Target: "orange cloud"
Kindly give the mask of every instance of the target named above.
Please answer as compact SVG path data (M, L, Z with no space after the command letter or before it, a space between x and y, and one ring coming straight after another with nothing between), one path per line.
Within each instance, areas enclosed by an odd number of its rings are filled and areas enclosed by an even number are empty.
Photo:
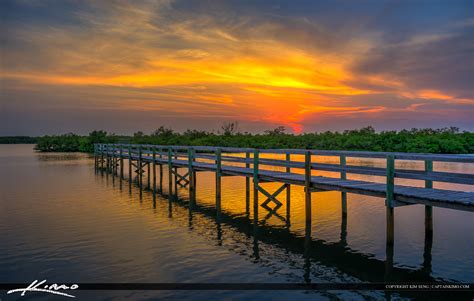
M377 105L363 105L363 97L385 93L412 99L434 99L452 103L473 104L473 99L460 99L437 90L406 91L406 85L402 81L385 76L366 76L361 79L366 86L350 84L362 78L352 70L353 64L366 54L376 41L368 37L360 37L346 43L345 47L327 49L288 43L290 32L285 32L280 35L267 35L272 30L272 24L255 25L243 33L230 26L220 26L210 17L197 17L179 21L169 20L161 10L168 4L161 3L155 7L142 7L133 5L113 6L108 17L79 13L81 20L89 25L87 32L56 28L45 28L41 31L27 30L18 32L19 36L41 49L48 67L40 68L34 64L2 70L2 78L28 83L62 86L81 86L84 90L92 91L91 87L106 87L117 88L112 107L125 110L155 110L192 116L231 116L238 119L288 126L298 133L303 130L302 122L309 116L337 116L341 118L353 114L374 114L383 110L390 110L391 103L382 101ZM5 53L6 59L21 62L25 53ZM325 34L321 39L321 44L325 43L330 34ZM417 104L411 104L412 109L418 109ZM103 101L98 94L97 103Z

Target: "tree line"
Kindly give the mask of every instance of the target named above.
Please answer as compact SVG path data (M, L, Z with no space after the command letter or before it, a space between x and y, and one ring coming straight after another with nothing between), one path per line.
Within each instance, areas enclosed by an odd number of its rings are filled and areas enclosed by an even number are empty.
M1 136L0 139L0 144L33 144L37 142L36 137L22 136Z
M354 130L305 133L297 135L287 133L285 127L279 127L260 134L253 134L246 132L239 132L236 122L223 125L218 133L195 130L187 130L183 132L176 132L170 128L160 127L148 135L138 131L132 136L124 136L108 133L104 131L93 131L87 136L82 136L71 133L57 136L45 136L36 138L36 149L45 152L93 152L93 143L120 143L172 145L209 146L263 148L288 148L334 150L375 151L428 153L448 153L452 154L467 153L474 153L474 133L465 131L461 132L458 128L453 127L437 129L415 129L395 131L386 131L376 132L374 128L370 126Z

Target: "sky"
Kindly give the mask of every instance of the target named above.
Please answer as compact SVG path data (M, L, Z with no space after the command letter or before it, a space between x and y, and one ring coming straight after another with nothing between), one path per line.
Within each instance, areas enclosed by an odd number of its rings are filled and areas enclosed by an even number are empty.
M282 126L295 133L359 128L370 125L379 130L454 126L474 131L474 1L416 1L321 1L309 0L281 1L167 0L145 1L77 1L1 0L0 5L1 26L0 31L0 135L40 135L72 132L85 134L97 128L120 134L130 134L137 131L149 133L162 125L180 131L187 129L218 130L223 123L237 121L241 131L258 132Z

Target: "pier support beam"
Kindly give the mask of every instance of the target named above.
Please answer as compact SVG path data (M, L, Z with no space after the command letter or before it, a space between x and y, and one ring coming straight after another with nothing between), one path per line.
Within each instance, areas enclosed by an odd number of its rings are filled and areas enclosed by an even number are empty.
M387 245L393 245L394 243L394 208L388 207L386 207L386 241Z
M151 169L150 171L151 167L149 162L145 164L147 164L147 189L150 190L151 188Z
M286 223L287 227L290 227L290 218L291 198L291 184L286 184ZM286 162L288 164L290 164L291 160L291 155L288 151L285 156ZM291 173L291 169L288 165L286 168L286 171L287 173Z
M306 150L305 155L305 217L307 229L308 227L310 232L311 230L312 215L311 200L311 152ZM311 236L311 233L308 234Z
M178 167L174 167L174 194L176 201L178 198L178 174L179 170ZM178 158L178 154L177 156L178 151L177 149L174 153L174 159L177 160Z
M128 175L130 184L133 180L132 171L132 152L130 144L128 147L128 171L129 175Z
M110 163L109 146L107 145L105 146L106 156L106 171L105 169L106 175L108 175L110 167Z
M123 152L123 148L124 147L120 146L120 154L119 152L120 159L119 157L120 163L120 179L123 180L124 178L124 165Z
M195 202L195 176L193 164L194 162L194 153L193 148L189 148L188 151L188 166L189 184L188 182L189 188L189 194L190 202L193 203Z
M394 208L386 206L386 251L385 274L385 281L390 281L393 268L394 248Z
M385 282L390 280L393 268L394 244L394 186L395 164L395 159L393 155L388 155L386 161L386 171L387 175L386 180L386 251L385 274Z
M97 150L97 146L98 145L94 144L94 171L97 172L98 163Z
M163 164L162 160L163 156L162 153L165 151L162 149L158 149L159 153L160 153L159 158L160 158L159 171L159 182L160 180L159 186L159 190L161 194L163 191Z
M153 173L153 193L155 196L156 192L156 150L153 146L152 153L152 158L153 162L152 163L153 169L152 167Z
M305 283L311 283L311 245L312 241L311 234L311 222L309 225L308 222L305 226L304 252L303 255L304 260L303 271L304 269L303 278Z
M246 213L248 217L250 213L250 177L247 177L246 175L245 179L246 189L245 193L246 203ZM250 168L250 152L248 151L246 151L246 161L245 166L246 168Z
M393 208L394 194L394 187L395 165L395 160L393 155L387 155L386 160L386 206L392 208Z
M258 176L259 162L259 152L256 148L254 151L253 158L253 170L254 196L254 201L253 205L254 209L253 217L255 226L258 225L258 194L259 180Z
M432 206L425 206L425 236L431 236L432 238L433 232L433 210ZM429 173L433 171L433 162L429 160L425 160L425 173ZM425 188L431 189L433 188L433 184L431 180L425 180Z
M345 192L341 192L341 233L340 238L341 242L345 244L346 243L347 233L347 193ZM347 179L346 170L345 171L346 165L346 156L341 154L340 159L340 166L344 169L340 171L340 176L342 180L346 180Z
M100 147L101 157L100 162L101 170L102 175L104 171L104 165L105 161L104 156L104 147L102 144Z
M221 163L222 165L221 158L221 150L222 149L218 148L215 153L216 159L215 163L216 165L216 171L215 175L216 185L215 192L216 190L216 208L217 214L220 214L221 210L221 186L222 168Z
M140 191L143 187L142 188L143 179L143 171L142 166L143 168L142 161L142 150L141 146L139 146L138 151L139 158L138 161L138 166L137 170L139 178L139 183Z
M387 173L386 182L386 231L387 249L389 246L393 246L394 240L394 186L395 164L395 160L393 155L387 155L386 162L386 175Z
M168 168L169 174L168 178L169 182L168 192L170 200L172 199L173 191L173 176L172 157L172 153L171 148L168 148Z

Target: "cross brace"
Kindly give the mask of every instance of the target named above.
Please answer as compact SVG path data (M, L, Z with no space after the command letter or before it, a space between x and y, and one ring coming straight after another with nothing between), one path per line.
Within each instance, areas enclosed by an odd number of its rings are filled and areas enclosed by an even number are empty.
M282 206L282 204L276 197L283 191L287 188L287 184L284 184L279 188L272 194L271 194L264 189L264 188L259 185L257 186L258 190L259 191L264 194L267 198L261 205L263 207L269 208L268 205L271 201L275 203L276 205L277 206L273 209L276 210Z
M135 168L136 166L135 173L140 174L144 174L145 172L144 167L148 165L150 163L148 162L142 162L141 166L138 166L141 164L132 164Z
M172 174L176 175L177 177L177 181L176 183L181 186L180 187L184 188L190 184L189 175L189 171L184 174L184 175L179 174L179 172L177 171L171 170ZM183 182L185 183L182 183Z

